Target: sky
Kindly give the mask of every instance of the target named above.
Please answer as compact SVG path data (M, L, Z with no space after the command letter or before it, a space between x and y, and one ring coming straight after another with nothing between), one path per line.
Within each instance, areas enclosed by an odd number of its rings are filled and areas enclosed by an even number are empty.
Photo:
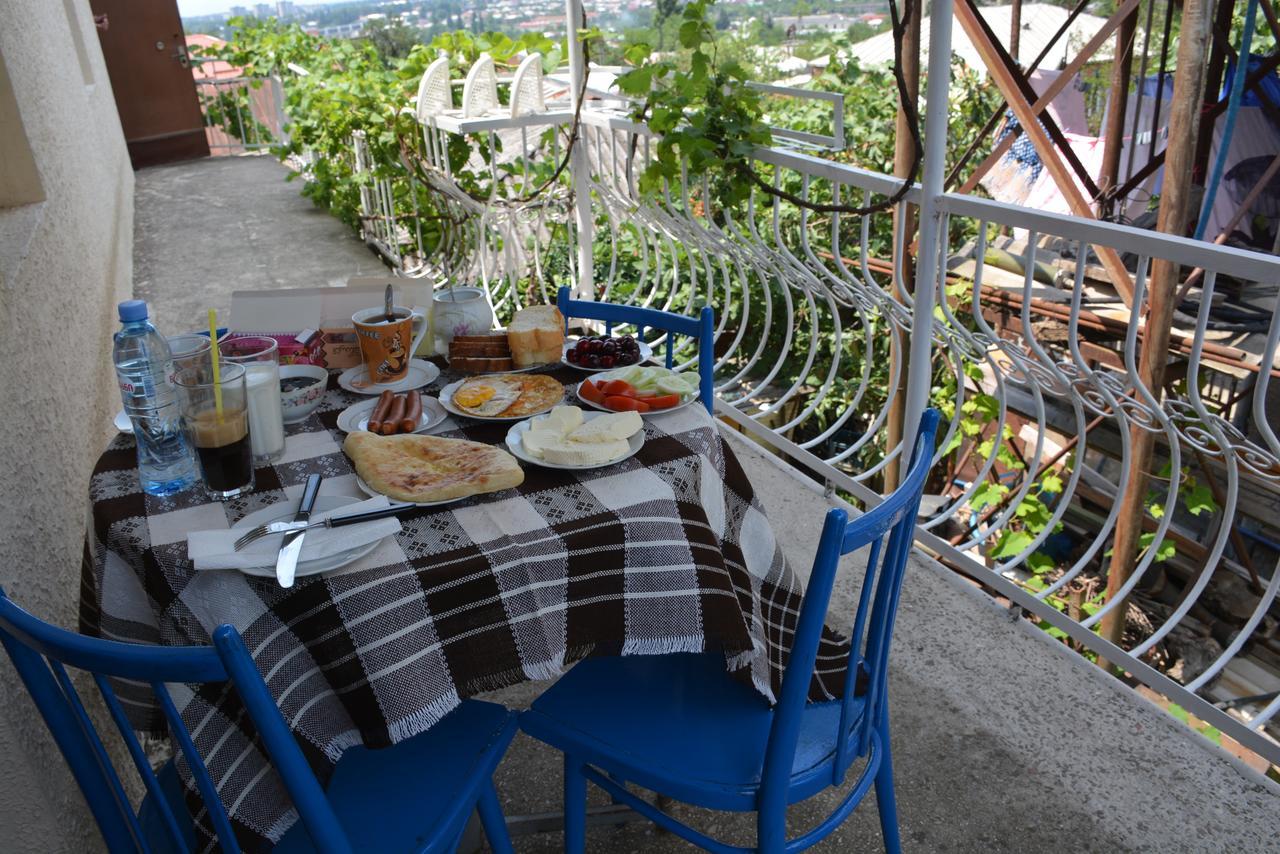
M234 5L239 5L251 8L260 0L178 0L179 11L182 17L194 17L217 13L225 13ZM306 5L327 4L337 2L343 2L343 0L307 0ZM270 4L274 7L274 1Z

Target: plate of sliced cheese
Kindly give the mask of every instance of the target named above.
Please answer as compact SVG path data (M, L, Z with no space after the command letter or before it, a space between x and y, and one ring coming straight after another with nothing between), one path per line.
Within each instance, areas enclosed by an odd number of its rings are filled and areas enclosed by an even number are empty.
M506 437L507 447L513 455L524 461L545 467L563 469L591 469L614 464L635 455L644 444L643 421L636 412L610 413L585 413L577 406L556 406L551 412L522 421L511 428Z

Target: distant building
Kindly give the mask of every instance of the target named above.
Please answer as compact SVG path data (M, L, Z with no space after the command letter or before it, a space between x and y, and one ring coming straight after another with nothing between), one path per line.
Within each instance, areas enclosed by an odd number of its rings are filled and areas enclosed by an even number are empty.
M274 13L274 9L270 4L264 3L257 3L254 8L254 13L256 17L263 19L273 17Z
M816 14L799 17L793 16L777 16L773 18L775 26L785 31L795 28L795 32L801 34L806 33L823 32L836 33L845 31L852 25L858 22L858 18L841 14Z
M279 0L276 4L276 16L282 19L295 17L296 13L296 8L295 3L290 0Z
M250 10L248 7L236 5L231 7L230 12L231 16L246 17L251 14Z

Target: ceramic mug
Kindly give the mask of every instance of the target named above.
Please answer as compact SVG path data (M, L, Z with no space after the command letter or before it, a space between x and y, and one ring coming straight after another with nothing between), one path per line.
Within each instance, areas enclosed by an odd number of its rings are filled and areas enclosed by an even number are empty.
M434 291L433 300L433 316L432 321L436 351L447 354L449 344L455 336L487 333L493 328L494 316L484 290L476 287L452 287Z
M375 384L387 384L396 382L406 377L410 360L427 333L426 315L421 308L395 305L393 309L393 320L387 321L382 307L364 309L352 315L352 321L370 381Z

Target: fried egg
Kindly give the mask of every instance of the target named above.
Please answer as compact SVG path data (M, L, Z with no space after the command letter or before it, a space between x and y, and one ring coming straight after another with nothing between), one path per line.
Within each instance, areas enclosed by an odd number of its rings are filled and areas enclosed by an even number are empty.
M518 400L523 390L522 384L518 379L502 376L489 376L469 380L454 393L453 402L458 408L468 413L483 417L497 417Z

